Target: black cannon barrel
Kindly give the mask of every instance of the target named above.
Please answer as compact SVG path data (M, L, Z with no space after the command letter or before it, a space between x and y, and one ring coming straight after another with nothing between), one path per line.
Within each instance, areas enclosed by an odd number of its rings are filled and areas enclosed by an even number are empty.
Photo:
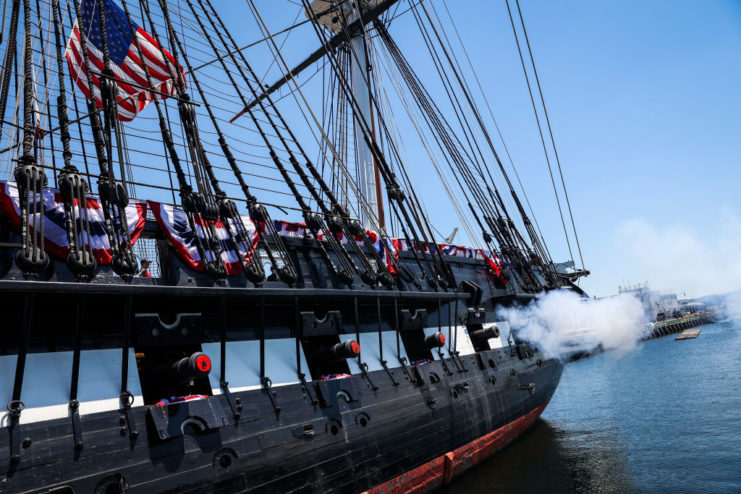
M444 346L446 342L445 336L440 332L435 333L425 337L425 345L429 348L439 348Z
M477 330L471 332L470 335L473 338L484 338L482 339L498 338L500 335L500 329L495 325L490 327Z
M350 339L336 344L326 350L325 354L326 360L335 361L357 357L360 353L360 346L358 342L353 339Z
M188 381L200 377L207 376L211 369L211 361L209 357L202 352L196 352L191 355L183 358L172 364L167 369L167 373L170 378L174 378L183 381Z

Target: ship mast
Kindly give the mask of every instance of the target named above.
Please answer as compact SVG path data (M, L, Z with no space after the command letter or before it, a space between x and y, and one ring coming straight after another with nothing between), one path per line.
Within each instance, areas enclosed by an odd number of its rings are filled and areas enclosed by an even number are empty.
M366 34L364 26L351 32L347 43L350 51L351 79L352 96L357 103L357 111L354 116L355 128L354 137L355 145L356 174L359 191L370 210L375 212L383 227L383 216L382 195L379 181L380 175L371 150L364 138L363 121L369 123L374 121L370 98L370 82ZM342 2L323 0L315 0L310 5L317 23L331 31L336 35L346 32L348 26L361 19L361 13L378 6L380 0L346 0ZM359 208L361 224L366 229L372 229L374 221Z
M368 122L372 120L370 100L370 80L368 70L368 60L367 47L364 29L359 29L349 42L351 51L355 55L351 57L351 84L353 97L358 102L359 112L355 117L355 130L354 134L357 172L359 189L371 211L377 211L380 217L379 202L376 184L376 169L371 150L363 138L362 123L357 119L361 118ZM348 17L348 22L352 22L360 17L356 0L343 5L352 5L352 15ZM366 214L362 214L360 219L365 229L371 229L371 220Z

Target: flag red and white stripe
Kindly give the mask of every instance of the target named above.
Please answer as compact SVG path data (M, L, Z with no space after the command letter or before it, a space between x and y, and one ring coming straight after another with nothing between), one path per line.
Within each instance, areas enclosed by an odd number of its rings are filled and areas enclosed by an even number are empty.
M111 60L111 68L114 73L118 87L118 118L122 121L130 121L156 97L161 98L176 95L176 85L173 78L179 70L185 84L185 76L181 66L177 66L172 55L164 49L145 31L134 23L130 24L124 12L111 0L104 0L107 38ZM82 53L83 45L87 49L93 85L92 94L99 109L103 107L100 90L100 78L104 68L97 0L84 0L81 4L81 18L74 23L65 53L72 78L87 98L91 97L86 68ZM145 70L145 64L152 83L150 87ZM137 42L142 53L141 59L134 38Z

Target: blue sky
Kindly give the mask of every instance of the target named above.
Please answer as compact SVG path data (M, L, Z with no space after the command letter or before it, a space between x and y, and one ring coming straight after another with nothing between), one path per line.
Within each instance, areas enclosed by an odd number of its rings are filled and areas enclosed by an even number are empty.
M741 2L695 2L684 1L556 2L527 0L522 6L558 145L587 268L594 273L581 284L596 296L614 293L619 283L647 281L657 289L673 289L693 295L741 287L741 237L728 238L729 230L738 233L741 150L738 144L741 117L740 68L737 62L741 47ZM467 2L455 2L455 19L474 60L479 61L479 76L485 86L554 257L567 257L539 143L514 45L504 2Z
M599 296L614 292L618 283L648 281L654 288L673 289L695 295L716 289L741 289L739 237L728 238L729 232L738 232L741 150L738 145L741 96L738 89L741 71L736 61L741 50L741 3L728 1L699 2L679 1L563 2L527 1L522 4L556 135L587 266L594 273L582 286ZM501 124L510 130L511 149L522 159L522 167L535 174L542 161L527 148L527 113L517 114L514 108L501 107ZM495 18L499 27L506 12L500 2L492 2L490 16L467 16L474 26ZM542 223L548 216L548 197L537 198L535 208ZM698 279L697 272L706 271L707 280ZM558 241L557 231L546 236ZM499 46L506 50L503 38Z
M738 193L741 158L739 139L741 111L741 2L717 0L710 2L664 0L615 2L522 0L521 4L553 126L587 268L593 272L581 285L590 293L601 296L617 292L618 285L648 281L656 289L671 289L692 296L741 288L741 229ZM457 0L448 4L504 135L554 259L565 260L568 254L504 1ZM445 201L436 200L441 188L419 148L410 138L408 155L430 215L440 231L447 235L459 221ZM424 81L434 87L436 77L412 17L408 14L393 22L390 30ZM300 12L291 2L257 1L272 30L288 26ZM318 46L312 31L295 32L284 46L288 63L296 63ZM256 48L248 53L251 61L266 68L268 63ZM247 29L238 34L247 41L256 39L259 34ZM227 7L236 14L243 12L245 3L237 2ZM427 4L442 9L442 0L427 0ZM277 74L274 66L266 81L270 83Z

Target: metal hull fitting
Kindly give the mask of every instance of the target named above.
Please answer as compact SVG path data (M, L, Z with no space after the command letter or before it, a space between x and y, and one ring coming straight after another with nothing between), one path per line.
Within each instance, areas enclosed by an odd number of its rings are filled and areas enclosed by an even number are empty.
M222 426L198 432L190 431L162 440L155 429L148 406L132 409L141 434L133 441L120 429L124 419L121 411L91 414L82 418L86 448L74 451L70 420L60 419L24 426L23 434L30 439L20 462L2 475L0 491L9 493L94 492L105 483L124 486L128 492L359 492L377 487L371 492L401 492L390 485L411 485L409 476L448 453L484 437L484 441L462 464L448 455L451 469L430 473L416 484L415 493L429 490L501 447L529 427L549 401L559 381L563 367L557 360L541 361L537 353L522 360L499 350L462 357L460 364L467 370L446 371L441 360L412 368L417 384L402 378L398 368L399 386L393 386L384 370L367 374L379 388L374 392L363 375L318 384L320 402L314 405L300 384L273 388L281 409L278 417L263 389L232 394L244 405L238 420L230 414ZM7 430L0 434L0 463L11 466ZM229 408L225 395L211 397L224 411ZM445 364L455 369L452 359Z

